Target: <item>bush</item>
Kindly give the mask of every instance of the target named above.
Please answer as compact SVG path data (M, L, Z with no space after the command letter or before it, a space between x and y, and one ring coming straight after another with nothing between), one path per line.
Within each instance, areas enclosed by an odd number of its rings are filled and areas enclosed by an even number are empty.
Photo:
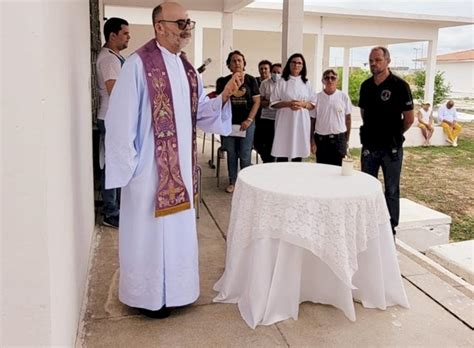
M365 69L359 68L350 68L349 77L349 96L353 105L357 106L359 102L359 98L360 88L362 82L369 78L371 75L370 71ZM342 90L343 69L339 67L337 70L338 76L339 76L337 88Z
M435 84L433 100L433 106L437 106L444 100L448 97L451 90L450 84L445 82L444 77L444 72L437 71L435 77ZM421 102L424 98L424 90L426 75L425 71L418 71L414 73L413 78L414 89L413 92L413 98Z

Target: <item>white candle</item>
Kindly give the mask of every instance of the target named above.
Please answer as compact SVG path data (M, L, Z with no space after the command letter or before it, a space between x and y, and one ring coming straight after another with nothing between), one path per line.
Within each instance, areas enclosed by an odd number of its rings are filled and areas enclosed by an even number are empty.
M348 176L352 175L353 169L354 164L353 159L349 158L344 158L342 162L342 167L341 174L344 176Z

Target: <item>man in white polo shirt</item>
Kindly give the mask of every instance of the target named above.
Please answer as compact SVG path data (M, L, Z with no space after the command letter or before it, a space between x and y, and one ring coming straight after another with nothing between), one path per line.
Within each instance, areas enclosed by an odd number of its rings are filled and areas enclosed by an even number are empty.
M328 69L323 74L322 80L324 87L323 91L318 93L316 106L312 115L311 124L311 143L312 153L316 155L316 162L319 163L337 165L341 166L342 160L345 156L347 152L347 145L349 141L351 126L351 102L349 97L343 92L337 89L337 84L338 76L336 71L332 69Z
M454 106L454 100L449 100L446 104L441 106L438 111L438 118L445 133L447 137L446 141L452 144L455 148L458 144L457 143L458 136L461 131L461 126L457 122L457 114L456 109Z
M105 43L98 55L96 65L98 86L100 97L100 108L99 108L97 124L100 132L102 145L105 138L106 129L105 128L105 118L108 108L110 95L120 72L125 59L120 53L120 51L127 48L130 37L128 23L126 20L114 17L107 20L104 26ZM103 206L102 210L103 218L103 224L111 227L118 228L119 224L119 189L105 189L105 167L101 174L101 182Z

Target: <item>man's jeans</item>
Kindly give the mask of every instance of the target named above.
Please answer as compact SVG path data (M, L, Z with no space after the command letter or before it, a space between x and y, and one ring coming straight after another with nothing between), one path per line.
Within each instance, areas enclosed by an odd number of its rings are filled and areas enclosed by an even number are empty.
M398 226L400 211L400 180L403 158L403 147L398 148L378 150L369 150L362 147L361 162L362 171L378 178L379 169L381 166L383 174L385 189L385 197L390 215L390 220L394 236L395 234L395 227Z
M103 203L102 214L103 212L104 217L117 216L119 215L119 201L120 189L105 189L105 165L104 168L101 172L101 192ZM98 119L97 124L99 129L101 142L105 142L105 125L103 120Z
M237 178L238 170L238 161L240 158L240 169L243 169L251 165L251 154L253 145L253 141L255 129L255 124L254 121L246 131L246 136L244 137L223 136L221 137L224 150L227 152L227 161L229 176L229 184L235 184Z

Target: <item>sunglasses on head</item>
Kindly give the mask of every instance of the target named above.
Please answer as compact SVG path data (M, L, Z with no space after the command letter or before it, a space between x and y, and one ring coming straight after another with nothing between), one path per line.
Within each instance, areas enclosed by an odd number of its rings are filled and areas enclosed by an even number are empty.
M180 30L184 30L187 28L192 29L190 30L194 29L196 22L188 18L189 19L181 19L173 21L169 20L160 20L158 21L159 23L164 22L173 23L177 24L177 25Z
M324 80L329 80L334 81L338 78L335 76L324 76Z

